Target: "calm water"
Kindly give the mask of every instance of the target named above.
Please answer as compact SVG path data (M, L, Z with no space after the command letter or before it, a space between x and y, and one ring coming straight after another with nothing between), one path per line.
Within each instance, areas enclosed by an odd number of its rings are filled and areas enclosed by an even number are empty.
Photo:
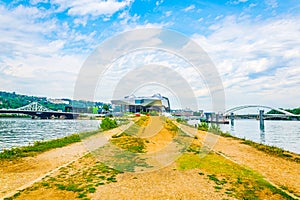
M22 146L26 145L31 144L35 141L47 140L56 138L60 138L71 134L90 130L94 130L98 128L100 121L94 120L42 120L22 119L2 118L0 121L0 151L5 148L9 148L18 146Z
M242 138L248 139L256 142L279 147L289 151L294 152L300 154L300 121L277 121L265 120L265 125L264 131L261 131L259 125L259 120L234 120L234 126L228 125L220 125L220 127L224 132L228 131L231 134L237 137ZM188 123L194 124L196 120L192 120Z

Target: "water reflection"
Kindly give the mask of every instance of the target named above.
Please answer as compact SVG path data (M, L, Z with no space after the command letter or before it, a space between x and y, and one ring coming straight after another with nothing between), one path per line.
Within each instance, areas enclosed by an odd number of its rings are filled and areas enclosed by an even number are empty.
M265 136L265 132L264 128L260 130L260 141L261 143L265 143L266 141Z

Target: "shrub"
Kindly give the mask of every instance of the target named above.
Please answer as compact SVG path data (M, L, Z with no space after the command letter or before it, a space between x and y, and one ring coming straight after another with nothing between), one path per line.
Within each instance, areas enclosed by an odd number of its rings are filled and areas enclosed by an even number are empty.
M204 131L208 131L209 125L208 127L208 123L204 122L202 122L198 125L198 129Z
M103 130L107 130L115 128L118 126L116 120L112 119L106 117L106 118L103 119L100 125L101 129Z
M178 118L175 120L179 123L187 124L187 120L180 118Z
M209 127L208 131L213 133L216 134L221 135L223 133L218 125L214 124L211 124L210 129Z
M151 111L149 112L150 116L158 116L159 115L157 111Z

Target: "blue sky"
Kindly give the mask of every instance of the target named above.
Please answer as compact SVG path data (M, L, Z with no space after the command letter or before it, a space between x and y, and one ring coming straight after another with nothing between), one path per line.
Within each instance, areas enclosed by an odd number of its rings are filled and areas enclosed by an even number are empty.
M224 86L227 107L244 104L258 104L289 108L300 107L300 2L295 0L232 0L202 1L162 0L154 1L148 0L108 1L96 0L34 0L28 1L6 0L0 2L0 90L13 91L24 94L53 97L73 97L75 83L81 67L90 54L104 41L109 38L125 31L148 27L164 28L176 31L183 34L198 43L208 54L218 70ZM209 92L202 88L197 88L195 93L199 101L209 96ZM110 96L102 94L101 98L105 101L109 101ZM208 101L200 102L205 108Z

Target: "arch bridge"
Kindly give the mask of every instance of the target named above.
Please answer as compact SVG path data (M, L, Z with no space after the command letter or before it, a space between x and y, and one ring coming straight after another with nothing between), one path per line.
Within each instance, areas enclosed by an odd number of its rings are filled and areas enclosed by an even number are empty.
M276 108L268 106L260 105L242 105L244 106L239 106L226 110L224 113L225 116L228 116L232 113L236 111L237 111L249 108L264 108L277 111L283 114L284 115L294 117L299 117L300 115L298 115L294 114L282 109L278 108Z

